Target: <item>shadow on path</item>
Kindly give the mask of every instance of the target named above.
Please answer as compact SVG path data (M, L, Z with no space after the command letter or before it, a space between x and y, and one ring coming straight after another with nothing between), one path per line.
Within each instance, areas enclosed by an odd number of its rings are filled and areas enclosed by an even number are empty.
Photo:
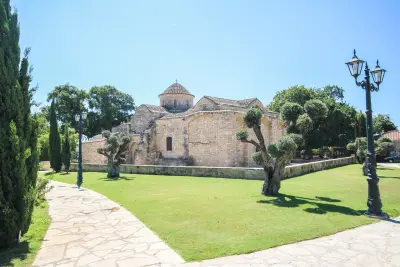
M298 207L302 205L312 205L316 207L312 208L306 208L303 210L310 213L319 214L325 214L329 212L341 213L342 214L354 216L359 216L363 214L363 211L359 210L355 210L351 208L344 206L319 202L319 201L332 202L342 202L337 199L333 199L325 197L316 197L315 199L303 197L294 196L285 194L279 194L276 198L268 200L260 200L256 202L264 204L270 204L281 207L285 207L289 208L294 207Z

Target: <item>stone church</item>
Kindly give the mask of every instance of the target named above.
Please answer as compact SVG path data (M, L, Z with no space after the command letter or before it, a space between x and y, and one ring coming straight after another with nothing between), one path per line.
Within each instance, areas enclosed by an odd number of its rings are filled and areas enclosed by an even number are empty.
M277 140L285 133L285 125L279 118L279 114L266 110L261 102L256 98L240 100L232 100L209 96L204 96L194 104L195 96L179 83L175 82L159 95L160 106L142 104L137 108L129 123L125 123L113 128L114 132L124 132L132 135L132 141L126 155L126 164L149 165L195 165L199 166L238 167L256 166L251 157L256 148L252 144L243 143L236 139L236 132L241 129L246 128L243 119L244 112L253 107L259 107L264 113L261 126L264 137L267 144ZM83 163L106 163L106 158L96 153L98 147L102 147L105 139L93 138L83 144ZM256 139L252 130L248 128L249 138Z

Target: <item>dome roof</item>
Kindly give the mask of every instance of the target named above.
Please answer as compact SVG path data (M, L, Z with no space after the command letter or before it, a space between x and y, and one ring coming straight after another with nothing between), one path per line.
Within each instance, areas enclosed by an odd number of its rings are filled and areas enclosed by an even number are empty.
M176 82L172 84L163 92L159 96L167 94L184 94L193 96L186 88L177 82Z

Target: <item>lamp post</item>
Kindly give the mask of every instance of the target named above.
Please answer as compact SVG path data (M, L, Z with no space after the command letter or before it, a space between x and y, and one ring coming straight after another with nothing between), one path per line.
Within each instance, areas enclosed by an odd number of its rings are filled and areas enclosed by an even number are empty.
M368 184L368 198L367 203L368 209L364 214L368 216L378 218L387 218L387 214L382 211L382 203L380 198L379 187L378 185L379 179L376 172L376 162L373 132L372 113L371 96L371 92L379 90L379 86L382 82L386 71L379 66L379 62L377 60L377 66L371 72L366 61L358 59L355 49L353 59L346 63L349 69L350 73L355 79L356 85L363 88L366 93L366 116L367 138L367 158L368 176L367 180ZM361 82L357 82L357 78L361 73L364 62L365 62L365 70L364 68L365 78ZM374 81L370 83L370 73Z
M85 120L87 115L87 113L85 112L80 113L82 114L77 114L75 115L75 119L78 123L79 133L79 142L78 161L78 165L77 180L77 184L79 190L82 183L83 183L82 166L82 138L83 124L83 120Z

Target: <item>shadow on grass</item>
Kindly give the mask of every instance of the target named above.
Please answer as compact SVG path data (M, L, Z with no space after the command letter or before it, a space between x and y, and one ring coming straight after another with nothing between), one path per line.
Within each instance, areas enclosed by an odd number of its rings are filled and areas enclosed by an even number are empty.
M400 176L386 176L378 175L379 178L387 178L396 179L400 179Z
M30 253L29 242L27 241L23 241L15 247L7 249L3 251L0 251L0 266L16 266L12 262L13 260L18 259L22 261L26 259L28 254Z
M340 202L340 200L322 197L316 197L316 199L295 196L283 194L279 194L276 198L269 200L260 200L256 203L269 204L281 207L287 207L289 208L294 207L298 207L302 205L312 205L316 207L312 208L306 208L303 210L310 213L319 214L325 214L329 212L339 213L347 215L355 216L359 216L363 214L363 211L358 211L345 206L317 202L319 201L336 202Z
M375 169L380 170L395 170L395 168L391 168L380 166L379 166Z
M103 177L105 178L100 178L97 180L108 181L112 181L127 180L134 180L135 178L136 177L129 178L131 177L121 176L119 177L113 178Z
M48 172L44 173L44 176L51 176L55 174L55 172L51 171L52 172Z
M321 201L330 202L340 202L342 201L338 199L334 199L327 197L322 197L316 196L315 198Z

